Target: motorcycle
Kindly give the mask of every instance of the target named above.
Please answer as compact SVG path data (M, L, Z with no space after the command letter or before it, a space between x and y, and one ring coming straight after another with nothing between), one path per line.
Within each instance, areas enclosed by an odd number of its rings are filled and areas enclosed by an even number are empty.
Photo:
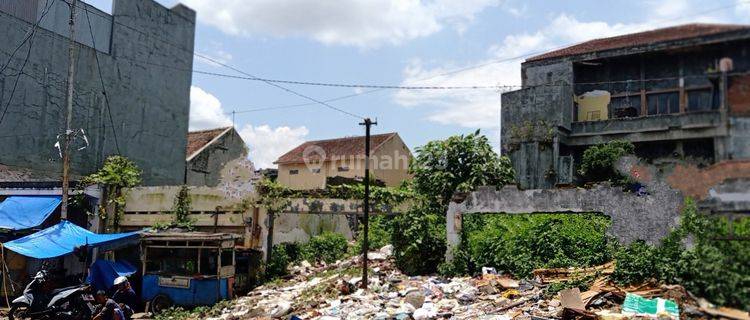
M9 320L22 320L26 319L33 320L61 319L66 320L87 320L91 318L96 308L91 287L87 285L81 285L50 290L46 289L49 287L47 272L40 270L26 287L22 295L12 301L9 313Z

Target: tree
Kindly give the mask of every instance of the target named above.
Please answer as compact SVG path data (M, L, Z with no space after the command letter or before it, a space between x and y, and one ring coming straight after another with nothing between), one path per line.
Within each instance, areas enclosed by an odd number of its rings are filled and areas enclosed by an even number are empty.
M416 149L416 156L410 165L410 172L414 175L413 184L415 193L437 197L434 199L441 207L446 208L455 192L469 192L480 186L498 186L514 182L514 173L509 158L500 156L493 151L488 139L478 130L472 134L452 136L445 140L436 140Z
M410 171L414 176L411 186L415 196L412 207L409 211L394 218L392 239L397 266L406 274L417 274L434 273L442 260L446 249L445 238L445 213L454 193L473 191L476 187L485 185L500 186L513 181L513 171L508 158L499 156L493 151L487 138L478 131L471 134L452 136L445 140L431 141L424 146L416 149L416 156L410 165Z
M126 195L124 189L134 187L140 184L142 172L134 162L123 156L115 155L107 158L104 163L101 169L81 179L78 195L82 195L83 186L97 184L105 188L104 202L100 209L100 217L105 220L107 232L112 228L117 229L119 226L119 222L124 210ZM112 221L107 222L106 208L112 205L114 212Z

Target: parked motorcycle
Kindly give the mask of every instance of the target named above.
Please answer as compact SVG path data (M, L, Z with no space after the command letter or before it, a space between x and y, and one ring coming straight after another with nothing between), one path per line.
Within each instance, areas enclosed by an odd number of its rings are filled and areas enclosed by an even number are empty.
M9 320L44 320L51 319L74 320L90 320L95 310L95 303L91 287L87 285L81 285L63 288L49 290L49 279L46 271L40 271L26 287L22 295L12 301L9 313Z

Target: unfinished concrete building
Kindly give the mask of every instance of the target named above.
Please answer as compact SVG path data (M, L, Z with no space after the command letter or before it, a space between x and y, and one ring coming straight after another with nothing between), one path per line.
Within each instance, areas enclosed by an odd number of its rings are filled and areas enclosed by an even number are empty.
M446 259L452 259L452 249L459 245L462 228L462 216L468 214L516 214L540 212L559 213L602 213L612 218L608 233L624 244L640 239L655 243L668 234L679 222L685 199L693 198L703 212L727 215L730 220L750 210L750 26L737 25L691 24L590 41L529 58L522 65L523 89L502 94L502 131L503 153L511 158L515 170L517 186L507 186L500 190L489 188L480 189L451 204L446 214L448 249ZM622 157L616 165L616 170L644 186L646 192L626 192L621 188L604 184L589 188L556 188L580 183L577 173L584 152L588 147L617 139L626 140L635 144L635 156Z
M629 140L635 144L637 157L651 161L668 161L693 164L702 167L730 160L750 158L750 30L750 25L691 24L590 41L529 58L522 65L523 89L502 94L502 137L504 153L510 156L515 168L519 185L522 189L549 188L559 184L572 184L583 152L589 146L617 139Z
M118 153L132 159L143 171L144 183L148 185L180 184L184 181L186 140L188 131L189 95L191 83L196 12L180 4L168 9L153 0L113 0L113 14L105 13L81 1L76 3L75 34L76 56L72 126L78 133L72 147L71 170L77 176L91 173L99 168L107 156ZM68 66L69 26L70 7L66 1L50 0L26 0L22 1L0 1L0 59L3 71L0 80L0 164L8 170L22 170L28 179L58 177L62 166L59 151L55 146L65 129L66 84Z

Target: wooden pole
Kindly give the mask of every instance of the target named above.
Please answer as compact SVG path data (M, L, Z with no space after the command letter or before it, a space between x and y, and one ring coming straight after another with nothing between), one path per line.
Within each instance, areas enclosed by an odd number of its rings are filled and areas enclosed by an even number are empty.
M369 213L370 183L369 166L370 158L370 130L372 125L378 122L372 122L370 118L366 118L363 123L359 124L365 126L365 170L364 183L365 191L363 209L364 214L363 221L364 226L363 229L362 266L362 288L367 290L368 282L368 259L367 255L369 250Z
M69 181L70 151L69 147L72 133L71 128L72 109L74 90L75 58L75 31L74 24L75 16L76 0L72 0L69 4L70 8L69 27L70 34L69 45L69 55L67 81L67 96L66 105L67 109L66 118L66 125L64 135L62 150L62 186L61 219L67 219Z
M6 304L10 309L10 301L8 297L7 285L5 284L7 283L6 276L8 280L10 280L10 276L7 271L8 270L4 253L4 247L1 243L0 246L0 255L2 259L2 271L3 275L2 279L3 283L3 289L5 297Z

